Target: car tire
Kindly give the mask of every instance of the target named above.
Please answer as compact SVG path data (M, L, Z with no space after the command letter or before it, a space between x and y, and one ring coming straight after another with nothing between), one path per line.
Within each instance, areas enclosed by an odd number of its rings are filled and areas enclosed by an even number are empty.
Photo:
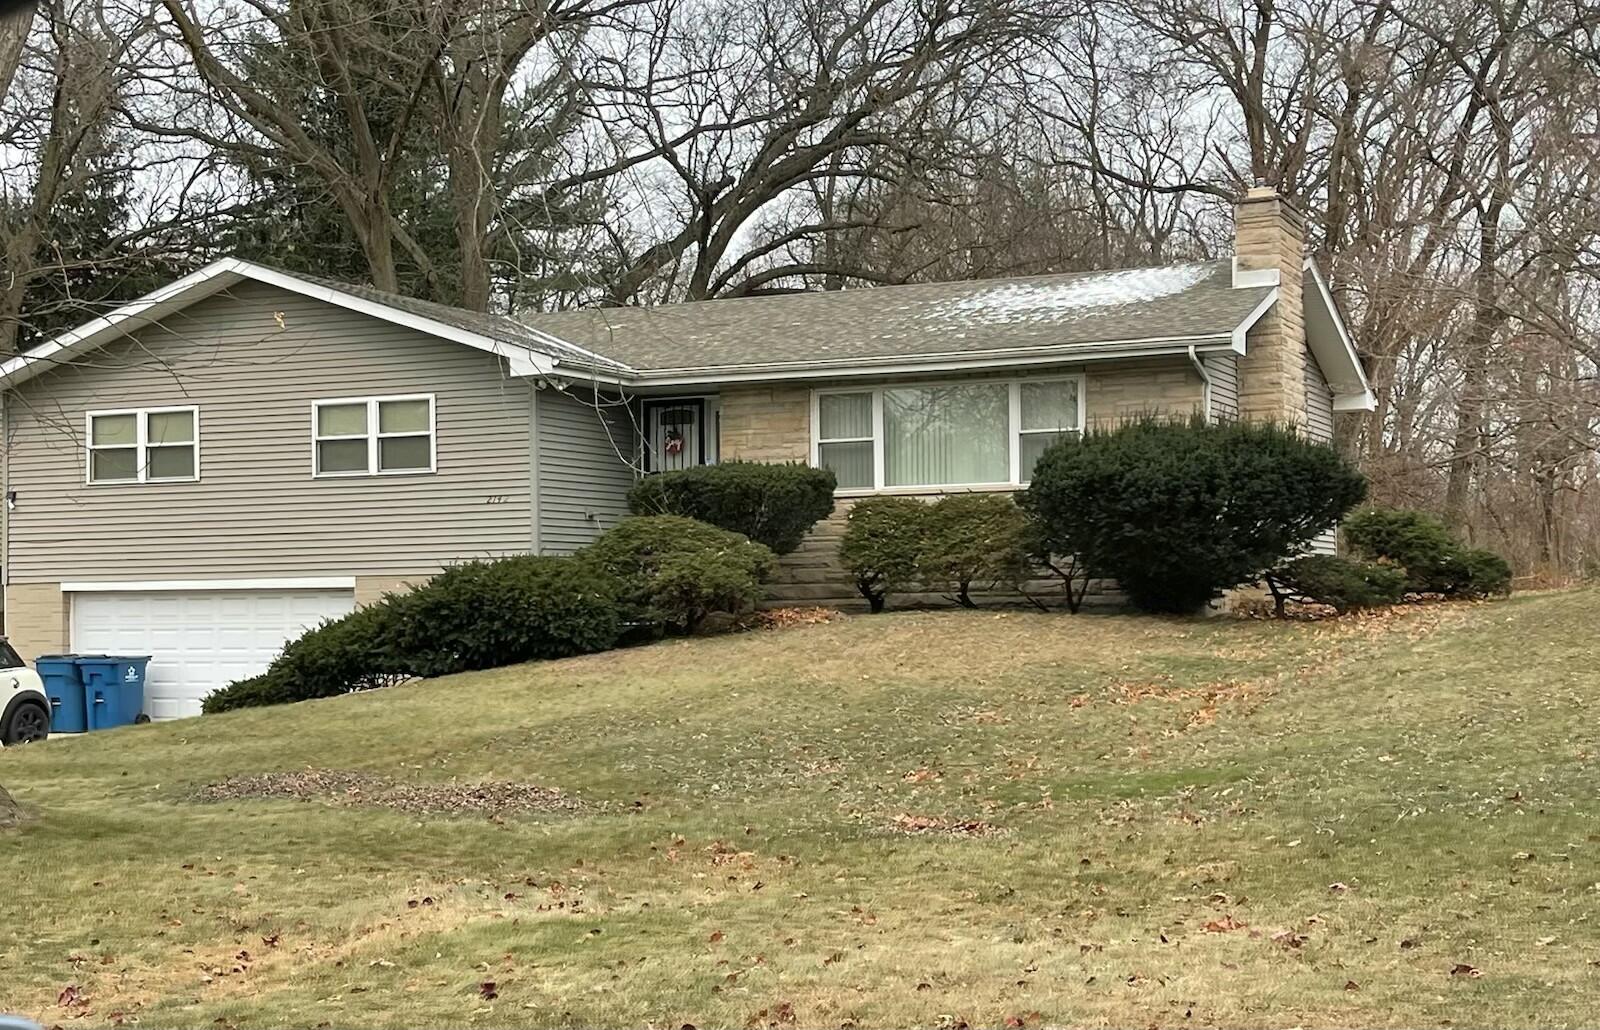
M44 706L32 700L16 704L6 715L4 727L0 727L0 741L9 746L27 743L45 739L49 731L49 710Z

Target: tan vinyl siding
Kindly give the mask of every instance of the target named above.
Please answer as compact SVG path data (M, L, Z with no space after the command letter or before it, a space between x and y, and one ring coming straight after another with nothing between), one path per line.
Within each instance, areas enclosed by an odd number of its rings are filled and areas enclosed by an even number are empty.
M621 455L632 454L638 433L626 409L594 402L594 394L575 390L568 394L549 389L536 392L539 552L564 555L583 547L627 514L626 494L634 481L633 470Z
M1210 382L1210 417L1213 421L1222 422L1236 421L1239 416L1239 397L1238 356L1230 352L1220 352L1207 355L1202 359Z
M1316 360L1308 351L1304 363L1304 380L1307 409L1306 422L1307 435L1320 442L1332 443L1334 436L1333 394Z
M1306 353L1304 378L1307 407L1306 432L1314 441L1333 444L1333 398L1331 390L1314 356ZM1308 548L1314 553L1334 555L1337 551L1337 528L1328 531L1313 540Z
M8 521L11 583L84 579L224 578L353 573L400 576L432 572L457 560L527 551L532 543L529 448L529 386L505 376L496 356L259 284L243 284L138 333L137 340L106 346L80 362L32 380L6 399L6 438L9 478L18 502ZM432 392L436 397L437 473L312 479L311 403L318 399ZM199 407L200 481L86 486L82 438L88 410L179 404Z

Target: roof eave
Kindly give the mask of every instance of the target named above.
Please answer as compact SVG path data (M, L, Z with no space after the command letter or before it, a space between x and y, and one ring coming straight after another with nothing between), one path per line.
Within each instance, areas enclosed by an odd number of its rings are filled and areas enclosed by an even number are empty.
M1191 347L1203 351L1234 350L1236 333L1228 331L1191 336L1093 342L974 352L948 352L918 355L896 354L841 361L810 361L637 370L633 375L621 377L558 360L556 375L576 380L643 387L840 378L908 373L973 370L1084 361L1100 361L1187 353Z
M1334 411L1338 413L1370 412L1376 410L1376 398L1371 390L1367 389L1357 393L1341 393L1335 395L1332 406Z
M71 357L115 339L158 324L162 318L237 283L243 278L236 266L242 263L230 258L217 261L171 283L0 363L0 390L9 390L68 361Z
M1335 396L1334 410L1338 412L1375 411L1375 400L1361 360L1328 285L1313 260L1307 259L1302 266L1316 288L1306 296L1305 332L1307 345L1317 361Z
M537 376L553 374L557 359L530 346L497 339L237 258L224 258L0 364L0 390L10 389L55 367L76 354L158 324L162 318L247 279L303 296L490 353L504 359L512 376Z

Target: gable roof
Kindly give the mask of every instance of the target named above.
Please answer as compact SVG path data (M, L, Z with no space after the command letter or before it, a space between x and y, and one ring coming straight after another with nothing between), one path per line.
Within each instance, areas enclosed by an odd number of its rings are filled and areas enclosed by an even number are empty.
M511 318L473 312L299 273L291 273L235 258L218 261L0 364L0 388L10 388L71 360L75 356L161 322L163 318L244 281L259 282L501 356L515 375L550 375L561 359L621 368L601 357L567 344Z
M920 284L718 300L649 307L592 309L517 317L477 312L230 258L212 264L0 365L0 389L16 385L88 350L136 332L189 305L250 279L499 355L513 375L583 379L634 386L854 374L906 369L947 369L1224 349L1244 353L1246 331L1277 299L1276 285L1235 287L1229 261L994 280ZM1307 263L1307 337L1344 411L1371 402L1361 366L1324 282ZM1320 302L1312 312L1313 282Z
M1343 317L1327 283L1313 260L1308 258L1304 264L1304 295L1306 340L1334 395L1334 410L1342 412L1375 410L1376 404L1355 345L1348 333Z
M604 308L523 316L527 323L646 372L687 374L699 371L847 365L862 361L1013 352L1084 345L1210 342L1226 341L1273 292L1272 286L1233 289L1227 261L1148 268L1061 274L1008 279L900 285L703 301L652 307Z

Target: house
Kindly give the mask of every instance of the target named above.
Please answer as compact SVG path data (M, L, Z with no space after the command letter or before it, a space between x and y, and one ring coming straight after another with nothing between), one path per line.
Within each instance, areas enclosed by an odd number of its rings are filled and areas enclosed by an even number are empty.
M1327 440L1335 413L1372 407L1361 365L1322 277L1303 257L1301 217L1273 192L1254 189L1237 206L1237 252L1231 260L1146 269L892 287L533 316L524 320L469 312L231 260L223 260L0 365L4 428L3 560L6 632L25 656L69 650L152 653L146 707L156 719L194 714L207 691L260 670L289 636L459 560L526 552L571 553L624 515L627 488L641 472L730 459L815 462L837 471L842 499L883 492L1015 489L1046 445L1087 425L1152 411L1288 420ZM784 564L779 599L849 600L852 592L832 562L839 514Z

